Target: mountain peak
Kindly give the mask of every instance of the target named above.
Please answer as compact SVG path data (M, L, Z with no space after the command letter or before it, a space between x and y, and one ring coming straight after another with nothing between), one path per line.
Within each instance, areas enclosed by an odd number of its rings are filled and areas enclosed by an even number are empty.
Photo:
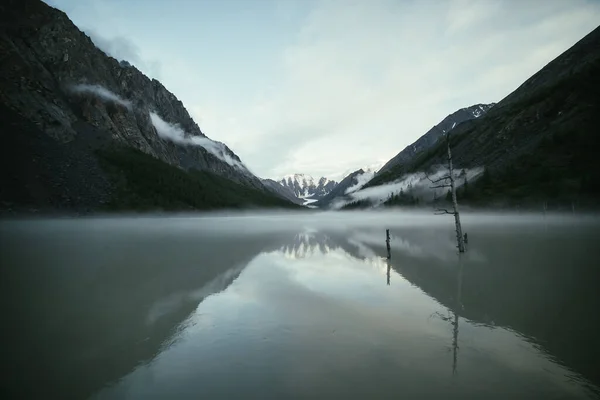
M418 153L429 148L435 144L440 136L450 131L463 122L480 118L488 112L496 103L484 104L480 103L467 107L462 108L449 115L413 143L408 146L385 164L377 173L389 170L395 166L406 162L411 159Z
M309 199L315 201L329 193L337 184L337 182L325 177L320 177L319 179L315 179L310 175L299 173L287 175L278 181L281 185L293 191L298 198Z

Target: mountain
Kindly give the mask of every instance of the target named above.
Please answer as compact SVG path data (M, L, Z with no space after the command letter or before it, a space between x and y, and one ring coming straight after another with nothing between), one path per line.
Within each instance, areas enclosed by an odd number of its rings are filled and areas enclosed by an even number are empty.
M463 203L515 207L546 207L553 209L597 207L600 199L600 158L596 156L600 141L597 131L600 124L600 26L551 62L479 118L470 120L456 126L450 134L453 161L456 168L479 172L470 181L467 189L459 191L459 198ZM429 148L379 174L365 187L372 192L377 187L384 188L384 184L414 177L425 171L433 171L437 166L446 164L446 140L439 140Z
M263 179L262 182L264 186L278 196L291 202L300 205L304 204L304 200L297 197L293 191L288 187L281 184L271 179Z
M324 196L317 202L313 204L320 208L327 208L335 202L335 200L343 198L350 193L360 190L365 185L374 177L377 171L377 168L381 167L381 164L374 164L374 165L357 170L346 175L328 194Z
M349 169L338 175L340 183L344 178L361 169L365 172L369 172L375 174L382 169L382 168L385 163L386 162L375 162L367 165L365 165L359 168L354 167L354 168Z
M463 122L470 120L479 118L486 114L496 103L489 104L477 104L469 107L463 108L449 115L438 124L433 127L416 141L408 146L385 164L378 172L384 173L399 164L407 162L417 154L433 146L444 133L448 132Z
M338 184L335 181L322 177L317 180L308 175L302 174L295 174L284 177L278 182L283 186L290 189L296 197L306 199L317 200L328 194Z
M249 172L236 154L223 143L209 139L193 120L181 102L158 81L147 77L127 62L120 62L104 53L60 11L38 0L6 0L0 6L0 111L4 128L2 132L2 181L7 183L0 192L1 209L60 209L97 210L108 204L115 208L174 209L233 207L261 204L289 204L274 197L258 178Z

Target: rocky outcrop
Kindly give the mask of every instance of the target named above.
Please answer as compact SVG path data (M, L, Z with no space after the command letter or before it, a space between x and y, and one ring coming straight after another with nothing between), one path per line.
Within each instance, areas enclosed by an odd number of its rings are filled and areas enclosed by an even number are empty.
M186 169L206 170L246 185L265 190L260 180L245 169L238 167L239 157L223 144L215 142L227 157L219 157L202 146L179 144L159 136L150 119L150 111L157 114L166 122L182 129L188 137L206 137L179 100L158 81L147 77L134 67L108 56L96 47L88 36L78 29L64 13L38 0L6 0L0 6L0 102L58 142L68 144L84 133L80 127L88 124L103 132L110 139L142 151L170 164Z

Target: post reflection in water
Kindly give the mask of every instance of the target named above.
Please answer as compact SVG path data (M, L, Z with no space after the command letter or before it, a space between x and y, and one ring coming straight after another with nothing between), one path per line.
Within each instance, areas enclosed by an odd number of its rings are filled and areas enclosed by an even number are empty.
M454 376L457 372L458 354L459 345L458 347L459 322L459 312L462 308L461 299L462 281L463 271L462 254L458 254L459 259L459 263L457 277L457 288L456 301L454 309L453 336L452 348L453 350L453 363L452 370Z
M463 254L457 252L458 264L456 268L457 272L456 289L456 294L453 306L447 310L453 313L453 319L451 320L439 314L438 314L444 321L449 321L452 327L452 374L456 376L458 364L458 355L459 347L458 343L459 329L459 322L460 318L459 314L463 307L461 301L461 296L463 276L463 260L462 258ZM386 274L388 287L390 284L390 273L392 268L391 259L391 255L390 236L389 229L386 229L386 245L387 255L386 262L387 270Z
M471 254L460 255L455 252L453 243L449 241L446 247L437 243L427 247L410 239L396 235L391 245L387 231L385 243L366 240L359 242L351 231L345 236L337 234L328 235L321 232L322 237L326 237L332 249L340 248L357 259L364 259L365 248L370 248L373 254L382 253L378 250L382 247L385 253L386 285L391 285L391 275L396 272L399 280L405 280L418 287L445 306L450 316L445 316L438 311L433 313L451 325L451 368L452 376L458 376L461 347L459 343L461 319L482 329L493 329L496 321L505 318L504 326L518 332L521 322L520 316L527 307L527 301L519 302L516 308L507 310L503 304L507 303L506 299L510 299L513 282L509 282L507 289L499 293L497 297L481 296L491 289L497 293L497 288L492 284L497 283L481 273L487 272L482 263L489 262L480 248L472 247ZM470 278L471 284L468 295L469 309L465 311L463 287L466 269L477 270ZM536 339L526 329L523 333L523 338L541 349L545 349L542 344L549 342L538 333ZM513 273L514 268L494 271L494 275L500 275L504 272ZM506 268L512 264L498 262L493 267ZM552 360L567 353L561 351L557 354L548 355ZM395 248L395 260L391 256L391 246ZM532 314L530 318L539 320L540 316ZM502 312L502 317L498 318L494 314ZM428 250L438 246L441 250ZM556 335L549 338L554 343ZM501 284L505 283L507 279L502 279ZM583 347L579 353L586 352ZM396 241L400 246L393 246ZM372 235L378 236L373 230Z
M390 258L387 258L386 262L387 266L387 271L386 275L387 279L387 284L389 287L390 283L390 279L391 265Z

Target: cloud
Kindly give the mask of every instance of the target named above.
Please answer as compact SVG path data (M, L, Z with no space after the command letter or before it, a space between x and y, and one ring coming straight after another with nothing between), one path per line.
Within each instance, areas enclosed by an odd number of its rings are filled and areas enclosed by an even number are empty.
M79 85L74 85L69 89L75 93L88 93L96 96L102 99L102 100L119 104L131 110L131 102L122 98L104 87L100 85L84 84L77 84Z
M239 161L233 158L224 144L204 137L188 135L178 124L171 124L163 120L158 114L151 112L150 117L152 123L160 137L181 145L201 146L216 157L230 165L241 169L247 172L247 168ZM122 98L104 87L99 85L83 84L70 86L70 90L75 93L88 93L96 96L105 101L116 103L128 108L132 108L131 102Z
M152 123L156 130L158 135L162 138L173 142L180 145L194 145L202 147L219 159L229 164L230 165L246 171L247 169L241 162L233 158L223 143L213 141L205 137L195 136L190 136L177 124L171 124L163 120L158 114L151 112L150 117Z
M84 31L98 48L108 55L113 57L119 61L124 60L135 66L147 75L156 79L160 79L162 64L155 60L146 60L142 57L140 48L131 40L123 36L106 37L99 34L96 30L89 28L85 28Z
M255 102L247 107L213 112L214 118L236 115L245 123L231 123L222 118L214 126L214 132L225 141L232 140L247 162L259 172L271 176L300 172L320 176L355 167L382 158L390 158L448 115L460 108L478 103L497 102L514 90L526 79L597 26L600 16L600 3L583 0L522 1L517 8L511 0L495 1L402 2L379 0L357 2L335 1L318 1L294 39L280 54L278 74L272 90L262 90Z
M368 171L356 176L355 178L358 182L356 184L346 189L345 194L349 194L358 190L361 188L373 178L375 174L376 173L372 171Z
M413 1L379 0L361 1L329 0L261 2L261 14L228 13L223 2L187 2L185 7L159 2L150 2L141 14L136 4L98 0L47 0L61 6L78 25L84 27L98 46L117 58L127 60L151 76L155 73L148 57L162 60L161 81L180 98L204 131L226 143L259 175L274 178L295 173L332 177L379 160L388 160L456 109L479 103L498 102L541 68L597 26L600 19L600 3L596 0L519 0L483 0ZM240 26L224 35L210 35L223 26ZM262 43L259 49L251 43Z

